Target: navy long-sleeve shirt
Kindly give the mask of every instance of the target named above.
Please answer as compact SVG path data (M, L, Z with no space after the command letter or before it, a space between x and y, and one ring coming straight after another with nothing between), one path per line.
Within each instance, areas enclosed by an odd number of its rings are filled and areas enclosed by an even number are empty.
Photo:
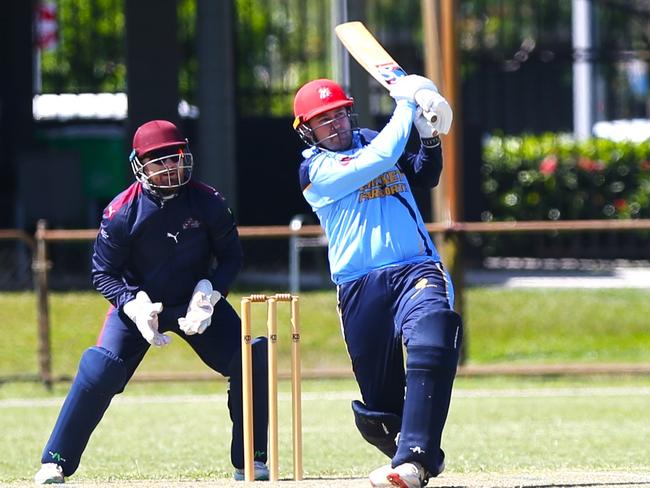
M92 261L92 279L94 287L116 307L120 307L135 297L138 291L145 291L153 301L172 306L188 303L197 282L203 278L210 279L214 289L226 295L242 265L242 251L234 218L223 197L211 187L193 180L181 189L177 196L167 201L162 201L144 189L138 181L121 193L106 207L95 243Z

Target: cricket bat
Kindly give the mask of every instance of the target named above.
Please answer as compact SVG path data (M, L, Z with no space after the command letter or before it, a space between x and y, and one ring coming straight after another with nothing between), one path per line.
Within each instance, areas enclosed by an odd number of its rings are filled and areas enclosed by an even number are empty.
M389 91L398 78L408 75L403 69L382 46L362 22L353 21L340 24L335 27L335 33L347 50L362 67L385 88ZM437 118L436 114L425 112L425 117L434 123Z

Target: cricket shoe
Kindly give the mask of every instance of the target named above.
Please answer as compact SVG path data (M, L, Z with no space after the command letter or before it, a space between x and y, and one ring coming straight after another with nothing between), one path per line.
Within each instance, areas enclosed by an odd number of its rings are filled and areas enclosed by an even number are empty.
M254 461L254 481L269 481L269 470L266 464L260 461ZM245 470L242 468L236 468L234 474L234 479L237 481L245 481Z
M62 467L54 463L44 463L36 474L34 479L36 484L61 484L65 482Z
M420 488L425 487L428 483L430 475L424 468L423 466L416 462L411 463L405 463L395 467L391 472L386 475L387 480L394 486L401 488Z
M427 485L430 477L434 477L444 471L444 456L438 467L438 472L434 475L430 473L420 464L416 462L402 464L394 468L389 464L381 467L373 471L369 476L371 485L376 488L390 488L394 487L405 488L421 488Z

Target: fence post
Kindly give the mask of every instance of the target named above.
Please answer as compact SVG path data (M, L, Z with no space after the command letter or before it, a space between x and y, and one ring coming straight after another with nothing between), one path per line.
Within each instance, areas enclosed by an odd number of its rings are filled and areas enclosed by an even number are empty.
M45 220L41 219L37 222L36 241L36 254L32 266L37 304L38 326L38 348L37 352L39 367L39 375L45 387L50 391L52 387L51 354L48 297L48 277L47 275L50 264L47 259L47 251L45 237L45 233L47 225Z
M289 289L291 294L298 294L300 290L300 237L294 233L289 239ZM290 222L290 230L296 234L301 229L304 222L304 215L295 215Z

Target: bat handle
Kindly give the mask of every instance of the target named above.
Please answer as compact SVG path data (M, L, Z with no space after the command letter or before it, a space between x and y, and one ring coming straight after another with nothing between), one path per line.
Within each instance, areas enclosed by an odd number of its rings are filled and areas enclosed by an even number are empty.
M438 117L436 113L434 112L430 112L424 111L423 113L424 117L432 123L434 123L436 122Z

